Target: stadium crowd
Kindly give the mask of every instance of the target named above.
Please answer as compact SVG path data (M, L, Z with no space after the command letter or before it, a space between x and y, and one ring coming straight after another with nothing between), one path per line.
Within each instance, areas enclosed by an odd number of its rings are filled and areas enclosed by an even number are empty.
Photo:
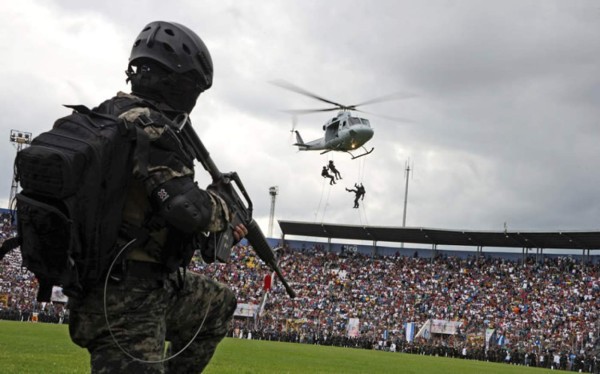
M253 338L389 350L475 359L587 372L597 371L597 352L600 310L600 266L567 257L546 258L540 263L530 256L524 264L495 257L473 257L465 259L451 256L440 256L434 259L400 256L374 258L363 254L328 253L317 247L304 251L287 249L281 255L279 261L298 297L290 300L283 287L274 287L267 298L262 315L256 322L237 320L231 336L249 336ZM264 277L269 271L258 263L250 248L240 247L232 263L212 269L199 263L195 264L198 271L214 271L214 276L228 284L237 292L239 303L260 304L264 288ZM429 319L461 321L463 325L456 334L435 336L428 340L419 337L408 343L404 323L413 321L419 327ZM357 337L348 337L348 318L360 318L360 329ZM495 330L493 341L485 345L485 331L488 327Z
M279 252L279 261L287 279L298 295L294 300L288 297L283 287L275 280L270 288L270 272L249 247L237 245L228 264L206 265L198 258L191 263L189 269L207 274L230 286L238 296L238 303L259 305L260 318L236 318L229 336L414 353L482 360L586 372L597 372L600 366L597 362L600 308L600 264L585 263L568 257L546 258L539 262L530 257L523 263L487 256L463 258L441 255L434 259L402 256L374 257L362 254L328 253L318 246L308 249L296 250L287 248ZM21 267L19 250L7 255L0 264L0 319L28 321L35 315L42 322L68 323L68 311L63 303L39 303L35 300L37 284L33 275ZM460 321L463 325L452 335L433 334L430 339L418 337L407 340L406 323L411 322L420 327L429 319ZM359 318L358 335L351 337L348 333L349 318ZM494 337L485 344L485 331L488 327L495 330Z

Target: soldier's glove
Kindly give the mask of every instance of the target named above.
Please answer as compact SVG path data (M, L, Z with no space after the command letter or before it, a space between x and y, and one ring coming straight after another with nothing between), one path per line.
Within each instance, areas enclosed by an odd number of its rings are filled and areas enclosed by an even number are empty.
M209 264L217 261L215 249L216 245L216 238L214 233L204 232L202 233L198 233L194 236L193 241L194 250L195 249L200 251L201 256L205 263Z
M217 260L221 262L227 262L231 254L232 247L236 245L239 241L233 235L234 229L238 224L242 223L235 211L231 211L225 199L222 198L211 184L206 190L213 198L217 206L215 216L211 220L212 227L214 228L206 238L205 244L205 254L203 254L204 260L211 259L211 263Z

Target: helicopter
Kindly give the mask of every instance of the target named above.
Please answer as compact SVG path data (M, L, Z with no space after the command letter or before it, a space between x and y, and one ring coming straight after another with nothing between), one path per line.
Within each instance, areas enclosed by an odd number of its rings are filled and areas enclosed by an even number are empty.
M292 131L296 136L296 141L293 145L298 147L299 151L323 151L319 154L323 154L333 151L346 152L354 159L365 156L373 152L374 146L369 151L364 145L374 136L374 131L368 119L352 115L352 112L359 112L368 113L356 108L359 106L392 100L407 98L413 96L397 93L388 95L353 105L344 105L321 97L283 80L277 80L269 83L280 87L318 100L332 105L332 108L316 109L292 110L285 110L285 112L293 114L293 127ZM295 127L297 115L320 112L337 111L337 115L326 122L323 126L324 136L321 138L305 142ZM358 154L352 152L362 147L362 153ZM396 120L404 120L391 117L384 117Z

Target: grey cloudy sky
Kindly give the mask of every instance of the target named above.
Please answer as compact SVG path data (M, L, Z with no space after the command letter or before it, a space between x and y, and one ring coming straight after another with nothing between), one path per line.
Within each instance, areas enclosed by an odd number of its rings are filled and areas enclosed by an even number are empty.
M598 230L600 213L598 164L600 156L600 3L593 0L435 1L284 1L127 1L115 2L22 0L18 3L3 1L0 33L1 130L5 135L0 172L7 177L0 187L0 202L7 207L15 149L8 140L11 128L37 134L48 129L55 119L68 113L62 104L96 105L119 90L128 91L124 75L131 44L144 25L154 20L179 21L197 32L209 47L215 66L214 86L201 96L191 119L221 171L238 171L255 203L255 218L267 234L270 205L269 186L279 186L274 219L391 226L402 226L406 161L415 169L409 181L407 226L449 229L502 230L505 221L510 230ZM281 110L323 107L319 102L268 84L281 78L336 102L353 104L398 91L416 96L409 99L365 106L363 110L383 116L366 115L375 130L372 155L355 160L342 153L298 152L292 145L290 116ZM329 113L300 116L297 127L306 141L320 136ZM332 158L345 178L332 188L320 177L320 169ZM353 195L343 189L361 181L368 191L360 210L352 208ZM197 179L202 186L210 181L200 168ZM402 123L391 121L382 116L403 117L412 121ZM281 234L275 223L274 236Z

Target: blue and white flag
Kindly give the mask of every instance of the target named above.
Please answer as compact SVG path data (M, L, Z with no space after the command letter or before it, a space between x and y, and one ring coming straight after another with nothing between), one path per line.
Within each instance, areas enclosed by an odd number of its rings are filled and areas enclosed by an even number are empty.
M490 342L492 342L494 338L495 333L495 329L488 328L485 332L485 349L488 350Z
M425 323L419 330L415 337L418 338L418 337L422 337L425 339L429 340L431 337L431 324L432 324L431 320L427 320Z
M504 335L499 335L497 341L497 345L502 346L505 344L505 339Z
M415 332L415 323L413 322L407 322L406 325L406 338L407 342L411 342L414 340Z

